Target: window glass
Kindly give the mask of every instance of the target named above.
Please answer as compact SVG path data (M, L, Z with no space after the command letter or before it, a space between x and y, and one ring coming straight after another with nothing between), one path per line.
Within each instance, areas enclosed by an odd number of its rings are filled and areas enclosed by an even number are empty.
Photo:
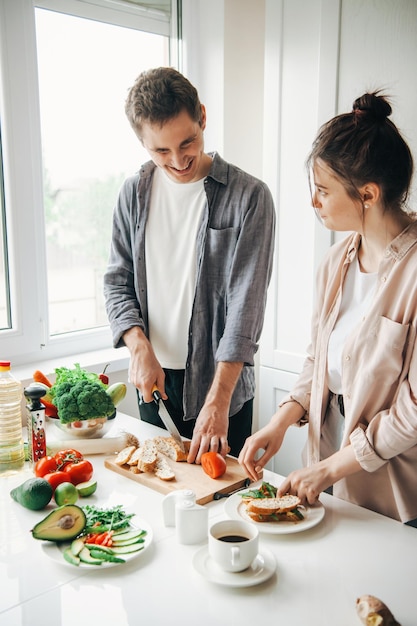
M124 103L128 89L141 71L149 67L169 64L169 38L128 28L38 8L36 12L36 33L43 164L44 216L46 243L49 325L50 336L107 326L102 290L103 276L107 262L110 241L112 212L122 180L137 171L141 163L149 158L131 129L124 113Z
M0 330L10 328L10 310L8 294L9 294L8 285L8 278L7 251L6 234L4 193L3 180L2 158L1 143L0 141Z

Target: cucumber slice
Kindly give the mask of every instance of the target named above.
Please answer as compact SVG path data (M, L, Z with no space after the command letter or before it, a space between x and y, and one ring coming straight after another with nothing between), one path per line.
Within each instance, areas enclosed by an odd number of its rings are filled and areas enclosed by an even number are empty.
M137 544L133 544L121 546L117 546L113 545L111 549L113 553L113 554L117 555L124 554L128 554L132 553L137 552L144 549L144 548L143 544L135 543Z
M121 534L114 534L112 538L113 543L121 544L119 543L124 542L141 538L143 539L147 532L141 529L135 529L137 530L132 530L125 532Z

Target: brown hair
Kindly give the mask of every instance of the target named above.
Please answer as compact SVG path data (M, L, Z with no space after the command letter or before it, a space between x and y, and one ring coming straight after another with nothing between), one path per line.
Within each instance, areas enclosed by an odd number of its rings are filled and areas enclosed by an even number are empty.
M142 124L146 122L162 126L165 122L175 117L184 110L188 113L193 120L201 123L201 105L196 88L180 73L171 67L161 67L142 72L137 78L134 84L130 89L125 104L125 112L132 127L140 134Z
M306 162L309 172L317 159L323 160L345 187L348 194L354 199L362 200L358 189L367 183L372 182L378 184L381 190L383 206L387 210L404 210L408 196L413 172L413 159L410 149L393 122L388 119L392 111L391 107L386 97L375 92L366 93L356 100L350 113L338 115L322 126L319 131Z

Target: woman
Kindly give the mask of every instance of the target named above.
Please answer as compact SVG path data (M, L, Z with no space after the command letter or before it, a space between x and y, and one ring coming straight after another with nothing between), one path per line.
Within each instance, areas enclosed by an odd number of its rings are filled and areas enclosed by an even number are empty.
M324 490L333 491L334 495L414 526L417 515L417 360L416 339L417 317L417 217L405 209L413 172L413 160L409 148L396 127L389 119L391 105L379 92L365 94L354 103L352 112L336 116L320 129L307 161L314 187L312 203L323 224L333 231L351 231L346 238L331 247L319 270L317 280L317 301L312 323L312 339L302 372L291 394L283 400L269 424L247 439L238 459L248 475L255 480L264 466L279 449L288 426L308 424L308 439L305 452L305 467L290 473L280 486L280 494L287 492L299 495L304 502L313 504Z

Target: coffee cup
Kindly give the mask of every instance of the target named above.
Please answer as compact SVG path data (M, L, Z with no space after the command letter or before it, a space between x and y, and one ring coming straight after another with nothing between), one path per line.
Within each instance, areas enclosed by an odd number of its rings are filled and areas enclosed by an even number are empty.
M259 537L258 529L252 524L248 522L236 520L226 520L215 523L211 526L209 531L208 546L209 554L213 561L217 563L222 570L229 572L239 572L248 568L258 555Z

